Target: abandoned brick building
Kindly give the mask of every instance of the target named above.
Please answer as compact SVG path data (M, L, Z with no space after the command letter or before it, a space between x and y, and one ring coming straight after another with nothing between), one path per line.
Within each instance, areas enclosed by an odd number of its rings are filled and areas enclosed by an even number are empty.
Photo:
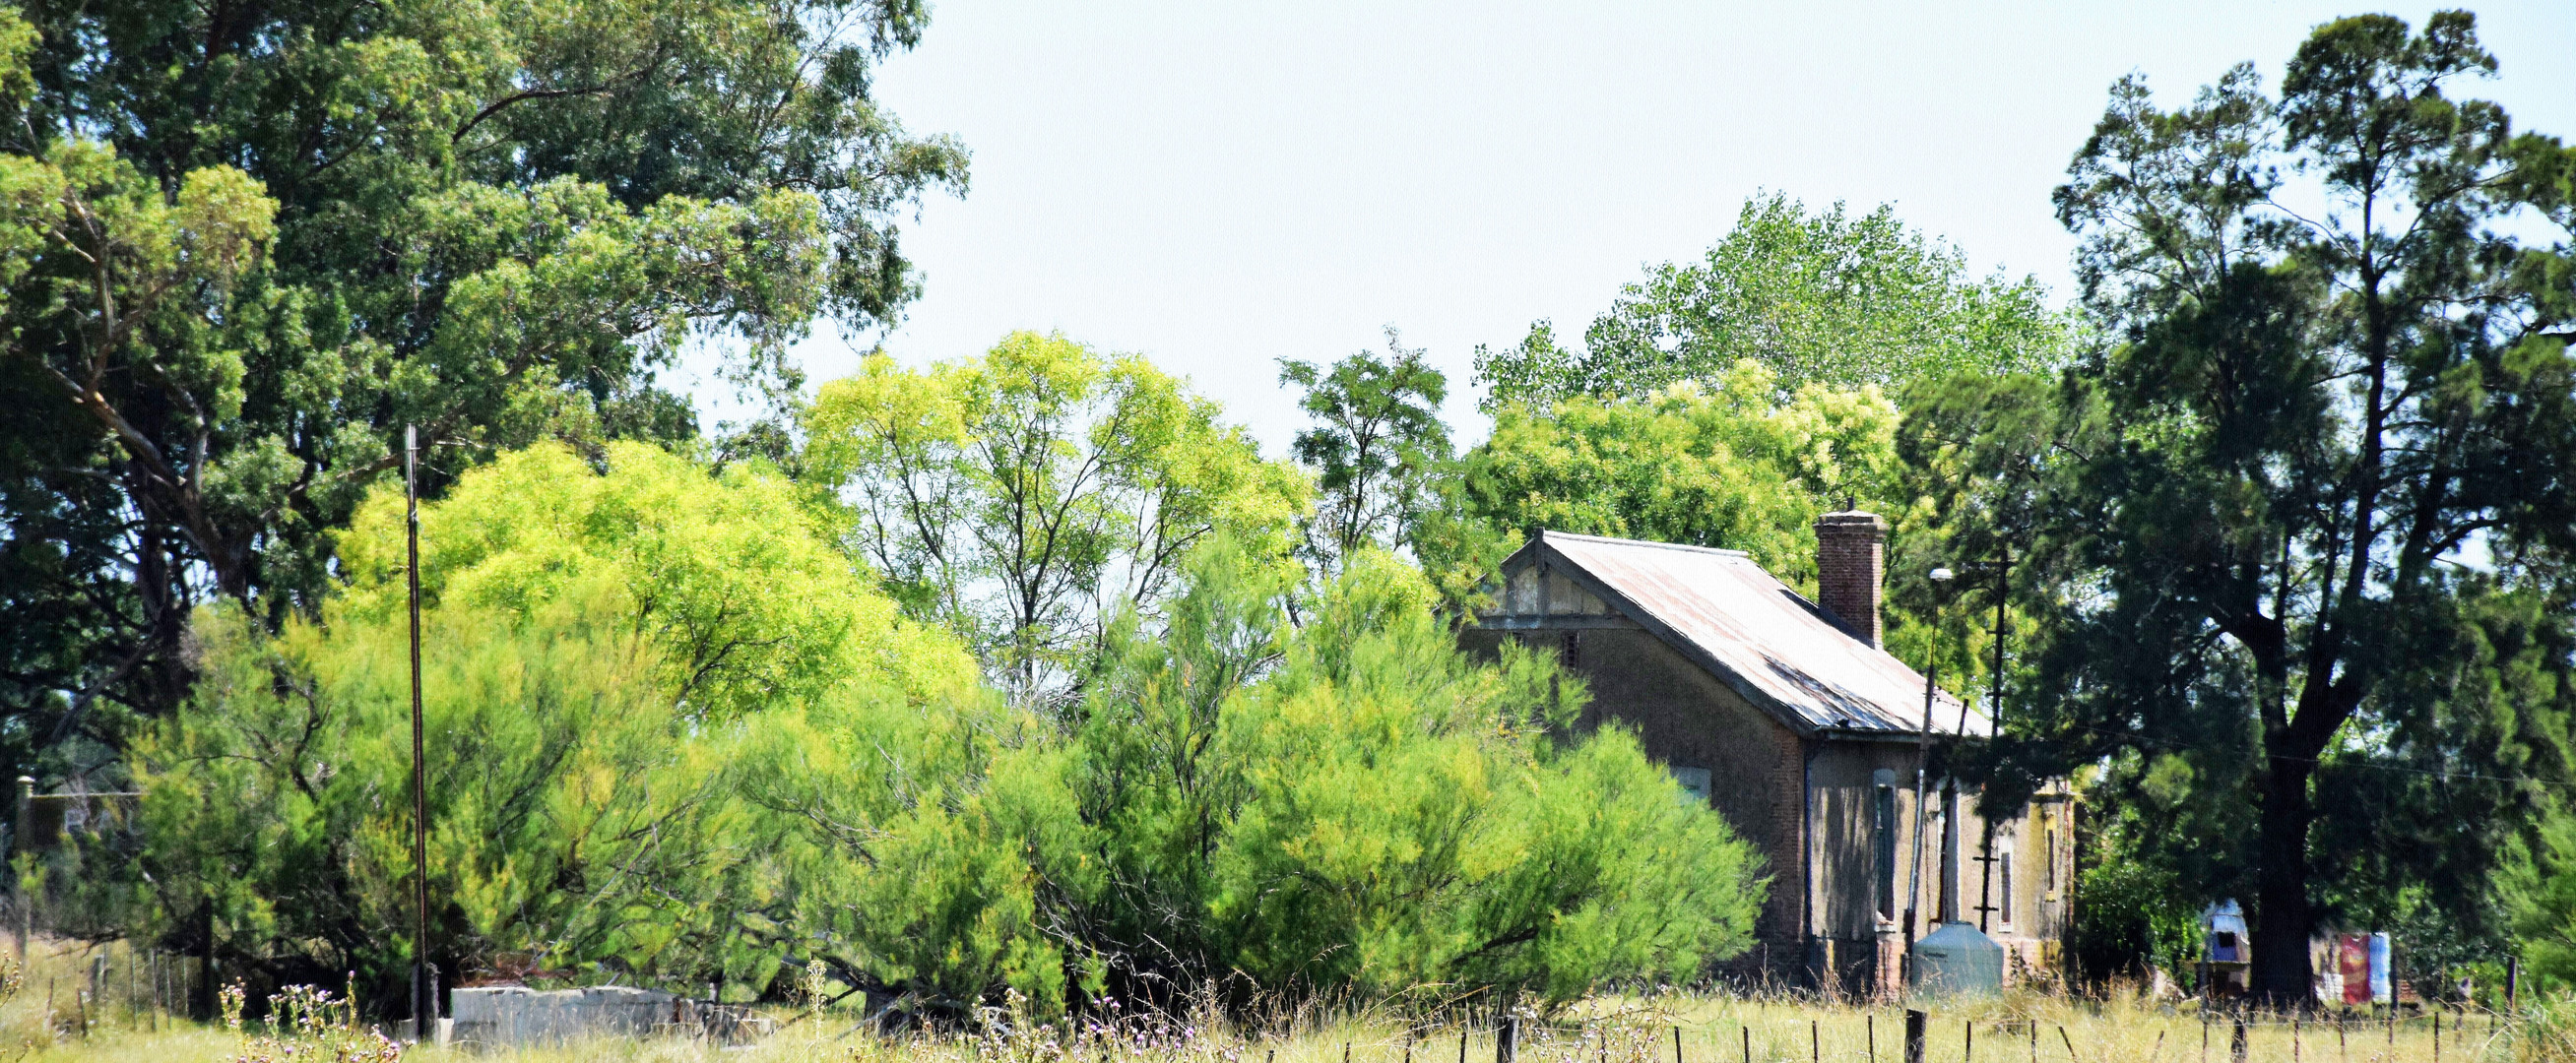
M2053 968L2071 900L2071 820L2066 788L2055 784L1987 836L1972 796L1926 778L1920 875L1913 874L1917 779L1925 748L1990 736L1987 714L1941 690L1928 695L1926 678L1880 648L1886 524L1872 513L1828 513L1817 522L1821 601L1810 601L1737 551L1549 532L1539 533L1503 565L1494 602L1461 637L1470 649L1490 650L1508 638L1555 650L1588 681L1593 698L1578 727L1616 720L1636 731L1646 750L1762 853L1774 885L1757 921L1755 950L1731 964L1735 972L1852 994L1897 988L1907 943L1905 893L1914 891L1917 937L1952 919L1978 924L2007 950L2008 978Z

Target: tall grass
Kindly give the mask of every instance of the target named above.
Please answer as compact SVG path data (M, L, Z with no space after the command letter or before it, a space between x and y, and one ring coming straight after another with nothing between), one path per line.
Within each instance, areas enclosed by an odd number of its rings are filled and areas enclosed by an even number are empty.
M1009 1008L989 1011L971 1029L880 1033L843 1009L775 1009L779 1032L753 1044L729 1046L682 1038L614 1038L522 1049L412 1048L401 1059L549 1063L640 1060L651 1063L1191 1063L1487 1063L1496 1059L1498 1030L1492 1017L1426 990L1421 1001L1365 1005L1329 999L1276 1008L1251 1020L1232 1019L1207 1001L1174 1013L1118 1014L1040 1024ZM1925 1063L2232 1063L2235 1026L2242 1019L2249 1063L2576 1063L2576 1000L2527 1007L2516 1022L2483 1013L2441 1016L2437 1058L2433 1017L2243 1015L2122 991L2092 998L2024 991L1989 999L1918 1003L1928 1014ZM136 962L123 947L41 943L22 972L0 959L0 975L15 973L17 985L0 1000L0 1062L163 1063L242 1061L273 1063L381 1058L382 1044L331 999L306 994L302 1020L276 1030L257 1020L204 1026L156 1009L149 962ZM1600 995L1554 1015L1523 1013L1516 1024L1519 1063L1903 1063L1904 1007L1776 995Z

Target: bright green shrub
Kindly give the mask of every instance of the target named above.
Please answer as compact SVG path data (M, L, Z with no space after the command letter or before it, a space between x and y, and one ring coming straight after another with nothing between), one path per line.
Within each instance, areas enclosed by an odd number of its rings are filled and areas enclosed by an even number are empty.
M1683 978L1744 947L1760 892L1752 855L1712 813L1693 807L1624 733L1566 737L1584 692L1547 659L1516 652L1489 663L1459 654L1420 574L1382 554L1357 558L1301 629L1282 608L1296 576L1222 538L1197 553L1157 635L1122 622L1078 706L1057 717L1016 706L983 685L953 638L909 622L809 526L794 493L740 469L722 476L648 447L612 447L603 473L557 447L508 454L424 509L425 677L435 958L447 975L541 971L572 980L771 986L785 965L820 959L842 979L954 1016L1015 989L1046 1016L1096 996L1244 977L1236 987L1393 994L1425 981L1501 985L1563 1001L1612 978ZM332 984L354 969L370 999L395 998L410 957L409 681L397 500L378 497L343 541L350 583L324 617L266 638L229 608L198 616L198 694L140 744L149 893L179 940L210 927L225 978Z
M1564 1001L1612 978L1695 976L1704 962L1742 952L1762 893L1754 856L1714 813L1686 806L1677 787L1620 731L1561 741L1585 695L1549 661L1515 651L1493 665L1459 654L1419 572L1378 554L1353 564L1306 627L1289 629L1276 604L1283 587L1222 545L1199 556L1190 590L1174 605L1168 638L1113 638L1117 652L1089 696L1075 735L1084 752L1078 784L1112 882L1094 919L1122 970L1192 978L1239 972L1265 988L1351 987L1375 995L1433 982L1506 985Z
M602 474L557 446L520 451L462 477L447 500L423 507L424 657L435 953L450 978L498 965L701 986L712 975L763 982L794 942L781 820L741 800L745 736L763 735L762 756L777 757L768 719L858 697L882 698L905 713L973 692L973 664L952 639L898 619L890 602L812 530L785 486L741 469L716 478L689 461L646 446L612 445ZM394 994L411 957L409 681L399 496L377 496L342 542L350 584L318 624L293 622L274 638L257 637L236 612L214 609L197 618L201 684L188 706L140 743L150 880L165 917L199 932L210 915L218 956L253 977L335 984L351 969Z

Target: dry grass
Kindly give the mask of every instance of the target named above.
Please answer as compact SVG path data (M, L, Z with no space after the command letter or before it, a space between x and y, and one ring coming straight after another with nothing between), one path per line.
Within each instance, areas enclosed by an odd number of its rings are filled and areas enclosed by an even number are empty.
M1391 1009L1312 1009L1270 1022L1267 1033L1239 1029L1202 1011L1197 1017L1048 1026L998 1021L979 1034L882 1036L855 1028L852 1014L779 1012L785 1028L758 1044L722 1047L695 1040L614 1039L505 1052L417 1048L402 1059L577 1063L636 1060L651 1063L1412 1063L1485 1063L1495 1058L1496 1040L1490 1022L1461 1027L1404 1018ZM1679 1055L1680 1063L1903 1063L1901 1007L1710 995L1670 995L1645 998L1604 996L1562 1015L1523 1024L1521 1063L1668 1063ZM172 1019L154 1008L145 965L130 1007L121 983L124 955L111 949L99 1001L82 996L100 951L41 947L16 991L0 1002L0 1063L157 1063L331 1060L331 1047L310 1037L263 1043L255 1025L241 1033ZM2094 999L2014 992L1992 1000L1929 1005L1926 1063L2229 1063L2233 1018L2130 994ZM2247 1024L2247 1063L2435 1063L2435 1035L2428 1017L2398 1022L2309 1018L2297 1022L2267 1018ZM2443 1018L2438 1059L2444 1063L2576 1063L2576 1004L2537 1008L2519 1025L2480 1015ZM364 1040L342 1031L337 1041L356 1048Z

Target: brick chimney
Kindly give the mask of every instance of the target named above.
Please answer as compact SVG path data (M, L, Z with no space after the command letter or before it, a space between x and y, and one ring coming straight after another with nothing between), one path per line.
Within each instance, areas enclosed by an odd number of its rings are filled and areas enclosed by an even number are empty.
M1881 607L1886 523L1876 514L1858 510L1824 513L1815 523L1819 571L1818 602L1873 647L1880 645L1882 634Z

